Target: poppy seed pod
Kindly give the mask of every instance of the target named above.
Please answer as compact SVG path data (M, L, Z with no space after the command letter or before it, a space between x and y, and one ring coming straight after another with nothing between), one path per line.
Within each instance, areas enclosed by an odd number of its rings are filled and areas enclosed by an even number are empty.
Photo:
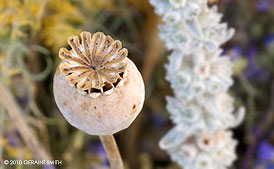
M128 127L135 119L143 107L145 91L142 76L133 62L127 58L128 49L122 48L121 42L113 39L109 36L107 36L100 32L94 33L92 37L89 32L81 32L81 43L76 35L69 37L68 42L72 49L61 48L59 52L59 56L62 60L58 66L54 78L54 95L56 103L62 114L69 123L75 127L91 135L111 135Z

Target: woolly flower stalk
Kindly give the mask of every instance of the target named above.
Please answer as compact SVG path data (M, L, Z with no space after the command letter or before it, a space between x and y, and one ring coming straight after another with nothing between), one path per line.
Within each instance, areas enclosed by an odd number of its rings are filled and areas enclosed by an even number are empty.
M236 158L235 152L235 148L237 143L236 141L232 139L232 135L231 131L222 130L218 130L214 132L205 132L196 134L188 135L191 133L184 133L184 131L180 131L176 126L168 133L160 143L161 147L167 150L171 157L171 159L175 161L185 169L224 169L230 166Z
M233 107L234 99L226 92L233 83L232 76L232 71L233 65L228 56L222 56L222 50L220 46L231 38L234 33L234 29L229 29L226 23L221 23L222 14L218 13L216 6L208 7L208 0L150 0L151 4L155 7L155 12L159 15L163 16L164 25L160 25L160 37L171 53L168 57L169 62L165 67L167 71L166 79L169 81L174 92L174 97L167 97L167 109L171 115L171 119L175 126L160 141L160 147L168 152L172 160L176 162L185 169L226 169L231 165L236 158L235 149L237 142L232 137L232 132L228 130L240 124L244 117L245 109L241 107L237 109Z

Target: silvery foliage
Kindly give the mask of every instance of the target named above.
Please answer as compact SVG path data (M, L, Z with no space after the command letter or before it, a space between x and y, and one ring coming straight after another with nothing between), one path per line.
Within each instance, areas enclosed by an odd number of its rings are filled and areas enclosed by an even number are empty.
M206 132L195 134L182 130L177 126L176 126L168 132L166 136L161 140L160 145L161 148L166 150L170 155L171 159L177 162L181 166L185 169L225 169L229 167L233 162L236 158L235 149L237 142L232 137L232 132L225 130L217 130L214 132Z
M175 127L166 134L160 141L160 147L168 152L174 162L175 161L185 169L225 169L232 164L236 157L235 152L236 141L232 139L232 133L227 130L240 124L244 116L244 108L235 109L233 105L234 99L226 92L233 83L232 77L232 72L233 64L227 56L222 56L222 50L220 46L231 38L234 33L234 29L228 29L227 24L221 22L222 15L218 13L216 6L208 7L207 0L150 0L151 4L155 7L155 12L163 17L164 25L159 26L160 32L159 36L171 53L168 58L169 62L165 67L167 71L166 79L169 81L174 92L175 97L167 97L167 109L170 114Z

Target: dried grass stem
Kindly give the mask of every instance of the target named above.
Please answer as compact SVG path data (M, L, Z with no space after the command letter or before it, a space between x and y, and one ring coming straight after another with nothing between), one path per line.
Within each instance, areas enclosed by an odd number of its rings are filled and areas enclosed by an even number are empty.
M27 146L38 160L49 160L51 159L50 155L46 152L43 146L39 144L36 137L28 126L23 117L18 104L16 102L13 97L10 93L9 91L2 82L2 78L0 81L0 100L5 108L8 112L9 117L13 120L16 127L24 141Z

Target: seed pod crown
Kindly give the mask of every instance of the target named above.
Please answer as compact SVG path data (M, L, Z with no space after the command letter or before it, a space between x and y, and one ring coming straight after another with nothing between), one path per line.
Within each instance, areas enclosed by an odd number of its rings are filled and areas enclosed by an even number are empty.
M123 80L126 75L126 65L123 60L128 56L128 52L126 48L122 48L122 43L118 40L113 40L110 36L106 36L103 32L98 32L92 35L88 32L81 32L81 44L78 37L79 36L72 36L68 38L68 43L71 47L71 51L65 48L61 48L59 52L59 56L62 60L59 67L61 72L66 75L66 80L71 86L76 87L78 92L82 94L92 96L90 97L96 98L102 95L102 94L107 95L111 94L116 87L123 85Z

